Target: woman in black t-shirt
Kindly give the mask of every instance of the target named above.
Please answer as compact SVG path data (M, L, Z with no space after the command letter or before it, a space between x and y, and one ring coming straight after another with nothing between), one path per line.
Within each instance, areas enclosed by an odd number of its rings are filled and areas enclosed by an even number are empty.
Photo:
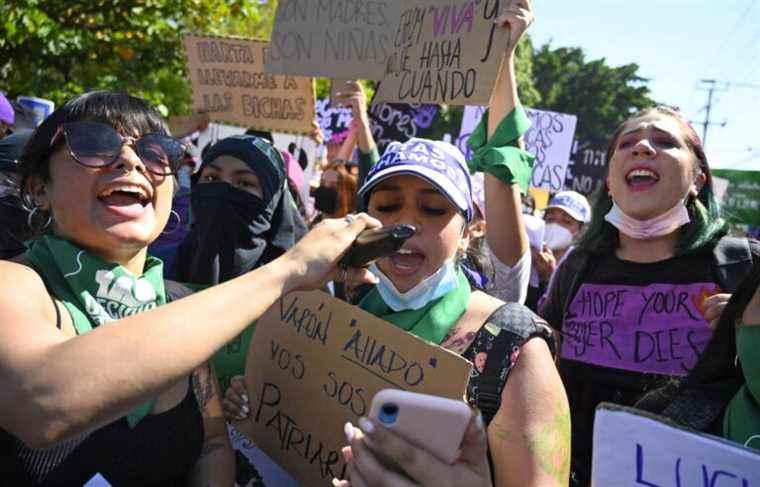
M603 401L642 407L704 431L719 423L719 416L730 396L730 387L724 387L732 374L731 356L713 335L715 326L733 290L753 258L748 241L724 237L728 228L720 213L712 189L711 176L701 141L691 126L675 109L655 106L636 115L621 125L613 136L606 155L609 163L605 186L597 196L592 213L593 218L574 251L558 269L540 313L562 334L560 371L568 393L573 423L573 472L576 485L586 485L590 482L592 429L595 407ZM682 386L709 344L713 367L689 388Z

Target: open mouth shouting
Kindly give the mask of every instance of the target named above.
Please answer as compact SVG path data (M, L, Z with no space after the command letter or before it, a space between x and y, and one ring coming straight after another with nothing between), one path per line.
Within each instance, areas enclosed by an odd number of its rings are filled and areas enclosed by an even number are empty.
M152 192L150 188L144 185L130 182L115 182L110 184L98 194L97 199L111 212L129 218L135 218L140 216L151 203L152 199Z
M625 180L629 189L635 192L648 190L655 186L660 179L660 177L658 173L652 169L647 167L635 167L628 172L625 177Z
M388 257L391 272L401 276L408 276L413 275L416 273L423 267L426 257L424 253L417 249L406 246L397 251L397 252Z

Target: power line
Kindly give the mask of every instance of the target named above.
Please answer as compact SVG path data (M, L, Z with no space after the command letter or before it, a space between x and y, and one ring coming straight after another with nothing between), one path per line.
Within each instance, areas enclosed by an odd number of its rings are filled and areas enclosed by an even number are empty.
M698 89L702 91L707 91L708 95L707 101L705 107L703 108L705 112L705 119L701 122L696 122L703 127L702 144L706 146L706 143L708 128L713 125L718 125L723 127L728 123L725 121L718 123L713 122L710 120L713 104L713 99L715 92L723 92L728 91L729 83L712 79L704 79L700 81Z

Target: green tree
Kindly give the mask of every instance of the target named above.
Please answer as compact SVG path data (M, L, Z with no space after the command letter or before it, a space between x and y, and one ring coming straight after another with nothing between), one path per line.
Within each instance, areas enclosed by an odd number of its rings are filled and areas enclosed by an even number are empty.
M595 146L603 146L616 127L626 119L631 113L653 104L653 100L649 97L649 89L646 84L648 80L638 74L639 66L633 63L617 67L612 67L606 64L605 59L587 61L582 48L572 47L551 48L548 44L533 52L532 73L535 87L540 94L541 99L538 108L576 115L578 119L576 136L579 140L591 142Z
M189 86L186 80L185 60L181 40L183 34L198 32L213 34L232 34L268 39L273 21L275 2L261 3L256 0L63 0L5 0L0 6L0 87L12 97L19 94L36 95L51 99L58 104L73 95L92 89L124 90L147 99L157 105L167 114L187 113L191 105Z

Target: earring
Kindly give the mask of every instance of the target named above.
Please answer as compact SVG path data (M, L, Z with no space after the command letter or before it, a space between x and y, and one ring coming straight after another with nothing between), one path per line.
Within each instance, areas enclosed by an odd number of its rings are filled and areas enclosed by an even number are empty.
M35 233L44 233L52 223L52 213L48 213L47 219L43 225L38 229L34 229L33 222L34 216L38 211L42 211L40 206L35 204L32 208L28 215L27 222L29 229L35 231Z
M174 216L177 220L177 224L170 230L172 231L167 231L165 227L164 231L161 233L165 235L170 235L174 233L181 228L182 224L182 221L180 216L176 211L172 209L170 212L170 216Z

